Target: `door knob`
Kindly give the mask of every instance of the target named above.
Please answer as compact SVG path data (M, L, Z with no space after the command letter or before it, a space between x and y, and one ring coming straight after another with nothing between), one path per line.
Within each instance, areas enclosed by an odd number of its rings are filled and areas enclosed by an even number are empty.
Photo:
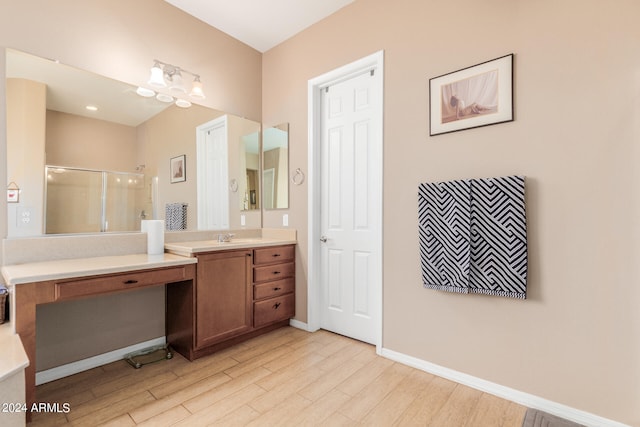
M327 238L326 236L321 236L320 239L321 242L326 243L328 239Z

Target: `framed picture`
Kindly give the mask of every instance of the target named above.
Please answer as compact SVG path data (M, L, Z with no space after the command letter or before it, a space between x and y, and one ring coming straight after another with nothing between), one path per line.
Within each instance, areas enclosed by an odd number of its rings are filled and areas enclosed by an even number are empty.
M186 155L182 155L170 159L170 165L171 183L183 182L186 181Z
M430 79L429 83L430 113L430 132L431 136L473 128L512 121L514 120L513 107L513 53L505 56Z

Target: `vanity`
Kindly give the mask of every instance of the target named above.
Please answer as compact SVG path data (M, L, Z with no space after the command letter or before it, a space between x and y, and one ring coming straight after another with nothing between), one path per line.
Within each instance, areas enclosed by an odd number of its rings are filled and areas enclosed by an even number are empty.
M165 245L167 252L197 259L195 295L186 288L167 289L167 339L174 349L190 360L206 355L286 325L295 314L295 234L286 229L290 236L281 238L238 239L229 242L203 241L183 242Z
M35 402L36 370L36 312L38 306L123 293L149 287L164 286L166 295L165 331L167 344L188 359L193 360L288 324L295 313L295 254L296 230L264 230L261 236L244 237L222 243L215 240L174 241L165 244L165 253L160 255L148 255L144 253L121 254L31 262L2 267L2 274L12 293L12 329L19 336L29 361L25 369L25 392L27 409Z
M11 292L11 332L20 336L29 363L25 371L26 405L34 403L36 379L36 350L41 356L57 354L52 348L80 348L87 351L81 354L64 354L38 362L38 384L58 377L41 381L42 373L136 344L165 338L175 351L192 360L285 325L295 315L295 229L261 229L263 211L289 208L289 129L286 123L271 127L194 103L188 110L151 99L131 99L136 87L6 48L8 139L7 175L20 189L20 203L9 204L7 238L3 242L3 277ZM48 102L68 92L47 77L65 73L71 81L88 79L93 88L110 88L101 92L128 98L112 100L130 117L111 118L107 108L100 113L52 108ZM165 233L165 254L154 256L146 255L146 235L139 233L141 219L173 217L165 209L174 204L185 206L182 221L169 221L171 233ZM124 315L98 313L108 299L121 307L136 307L120 313L135 313L145 321L133 321ZM217 242L217 230L239 230L231 241ZM173 162L182 159L180 180L173 175ZM109 342L98 333L104 324L109 324ZM140 330L122 337L131 325L140 326ZM27 109L35 114L12 114ZM146 298L139 306L128 303ZM87 141L92 141L91 151L86 150ZM28 147L30 155L20 154Z

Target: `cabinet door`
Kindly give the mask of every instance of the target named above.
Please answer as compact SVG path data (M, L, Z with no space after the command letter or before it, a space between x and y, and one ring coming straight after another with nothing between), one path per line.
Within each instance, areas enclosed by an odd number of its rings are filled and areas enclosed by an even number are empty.
M239 250L212 254L198 255L196 304L197 308L196 335L196 347L204 347L252 330L252 314L251 250Z

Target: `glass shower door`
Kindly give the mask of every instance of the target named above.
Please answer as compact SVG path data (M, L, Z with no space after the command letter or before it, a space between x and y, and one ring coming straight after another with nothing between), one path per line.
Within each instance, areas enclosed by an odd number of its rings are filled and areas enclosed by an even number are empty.
M106 184L105 195L105 218L104 231L139 231L144 209L144 177L139 174L132 174L112 172L105 172L105 180Z
M81 170L55 167L46 167L46 202L45 233L50 234L73 233L87 233L100 232L102 228L102 173L98 171Z
M139 231L141 222L145 215L144 174L139 174L99 171L47 166L46 171L47 184L46 189L45 234L113 232Z

